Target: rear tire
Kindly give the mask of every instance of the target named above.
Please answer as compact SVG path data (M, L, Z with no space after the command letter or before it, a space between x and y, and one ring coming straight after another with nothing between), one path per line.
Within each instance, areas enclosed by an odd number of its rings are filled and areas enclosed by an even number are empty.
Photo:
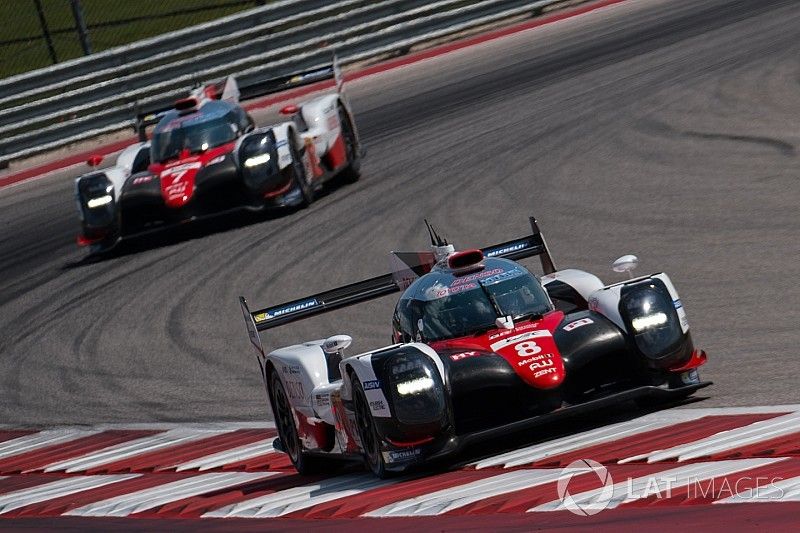
M338 112L341 128L341 132L343 139L348 162L348 166L341 172L342 179L347 183L355 183L360 179L361 175L360 167L361 165L360 149L352 123L349 115L342 104L340 103L338 107Z
M310 475L318 473L324 470L324 465L319 458L310 456L302 451L302 447L289 400L278 374L273 370L270 375L270 384L269 391L275 422L282 445L299 474L304 475Z
M370 470L379 478L384 479L391 476L391 473L387 471L386 466L380 447L380 441L363 387L357 377L353 376L353 398L356 423L362 445L365 465Z

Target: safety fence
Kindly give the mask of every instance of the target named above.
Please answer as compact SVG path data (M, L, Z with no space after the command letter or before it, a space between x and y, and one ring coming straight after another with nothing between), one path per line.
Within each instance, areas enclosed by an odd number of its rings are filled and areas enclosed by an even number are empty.
M415 45L459 34L465 31L514 17L536 15L566 0L384 0L380 1L348 0L282 0L240 12L222 18L0 80L0 163L32 155L105 133L131 127L137 111L168 104L197 84L235 74L244 98L253 95L251 89L262 86L269 81L290 78L293 74L329 65L334 50L343 65L388 55L405 53Z

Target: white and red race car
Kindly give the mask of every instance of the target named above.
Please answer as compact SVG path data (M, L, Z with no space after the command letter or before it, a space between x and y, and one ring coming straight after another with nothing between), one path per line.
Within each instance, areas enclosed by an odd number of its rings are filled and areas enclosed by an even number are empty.
M531 218L531 235L480 249L457 251L431 229L432 252L392 253L392 273L251 312L244 298L240 300L250 340L255 348L280 437L274 447L286 451L300 473L310 473L336 459L359 459L380 477L453 454L468 444L547 424L612 404L631 401L649 404L683 399L711 383L700 380L698 370L706 361L706 353L693 344L686 313L674 285L665 273L659 272L607 285L594 275L577 269L557 270L535 219ZM344 354L352 339L346 335L334 335L265 352L259 333L285 324L401 291L391 322L393 344L358 354ZM537 277L517 261L534 255L540 258L544 275ZM623 256L613 264L616 272L630 272L639 261L633 256Z
M90 247L91 253L109 250L123 238L144 233L167 226L236 209L259 210L268 207L307 206L326 182L338 176L352 182L359 178L362 149L349 105L343 93L339 70L334 60L333 66L297 75L276 86L274 91L335 77L337 90L296 105L287 105L280 110L289 120L266 127L258 127L239 101L240 93L234 78L230 77L223 82L199 87L168 109L139 115L136 122L141 141L123 150L112 167L90 172L76 179L76 195L81 223L78 245ZM97 166L101 159L93 156L89 161L90 166ZM145 128L155 125L149 139Z

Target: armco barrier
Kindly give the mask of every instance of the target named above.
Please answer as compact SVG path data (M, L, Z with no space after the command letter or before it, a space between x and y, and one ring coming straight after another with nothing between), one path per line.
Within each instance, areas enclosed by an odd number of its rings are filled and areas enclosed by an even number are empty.
M136 110L172 101L199 83L234 74L243 93L269 79L279 78L328 64L335 50L343 65L388 54L403 53L414 45L519 15L531 15L566 0L384 0L379 2L359 0L284 0L208 23L174 32L43 69L0 80L0 166L10 160L28 156L132 125Z

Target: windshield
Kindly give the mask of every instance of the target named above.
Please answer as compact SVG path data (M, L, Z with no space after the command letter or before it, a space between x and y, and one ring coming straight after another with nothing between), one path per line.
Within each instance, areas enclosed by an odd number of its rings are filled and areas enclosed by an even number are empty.
M221 117L216 119L199 122L187 121L183 123L179 123L171 129L169 123L160 131L155 132L152 139L152 152L154 161L162 162L179 157L180 152L185 148L191 153L199 153L235 140L236 136L235 125Z
M423 327L422 336L425 340L432 341L460 337L479 333L496 327L495 323L496 317L509 315L517 319L524 317L541 315L551 310L550 301L540 284L531 274L519 267L479 281L462 284L466 290L453 292L452 288L446 291L435 287L431 288L444 296L426 301L417 301Z

